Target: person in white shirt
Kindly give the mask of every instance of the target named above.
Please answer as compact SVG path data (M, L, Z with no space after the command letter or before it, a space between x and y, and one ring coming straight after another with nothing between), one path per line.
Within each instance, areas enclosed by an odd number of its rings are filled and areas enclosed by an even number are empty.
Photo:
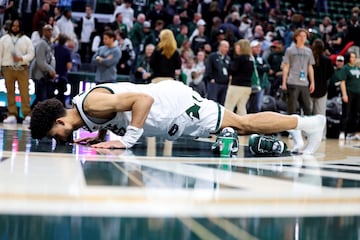
M64 33L65 34L70 38L74 38L75 36L74 25L71 18L72 18L72 11L69 9L65 9L62 16L59 20L56 21L56 23L60 31L60 33Z
M119 12L121 12L123 16L123 23L127 25L127 28L129 32L133 26L134 16L134 11L131 7L132 1L130 0L125 0L123 4L119 6L117 6L114 12L113 16L112 21L115 21L116 14Z
M85 16L82 16L78 24L79 28L80 44L80 54L82 62L90 62L91 60L91 44L90 37L92 33L96 30L98 26L98 22L97 18L92 15L92 7L88 4L85 8Z
M20 20L14 20L12 23L8 34L4 35L0 40L0 64L5 80L5 85L7 90L8 112L9 112L8 116L4 121L4 123L11 124L16 124L17 122L18 112L15 97L15 84L17 81L21 98L22 114L24 118L23 124L29 124L31 115L29 91L29 75L28 66L30 62L34 57L34 48L30 38L23 33Z

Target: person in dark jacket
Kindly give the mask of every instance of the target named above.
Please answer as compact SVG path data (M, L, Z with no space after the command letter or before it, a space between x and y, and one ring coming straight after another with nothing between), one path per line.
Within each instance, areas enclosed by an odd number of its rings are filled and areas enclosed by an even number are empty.
M225 106L228 110L233 111L235 107L237 108L236 113L239 115L246 115L247 111L246 106L251 93L251 80L254 69L254 64L252 58L252 54L249 40L245 39L242 39L235 43L235 57L231 64L231 71L232 79L226 94Z
M205 74L205 78L207 85L207 94L208 99L213 100L223 105L225 101L226 94L228 87L229 79L230 61L230 57L227 55L229 50L229 43L225 40L220 42L218 51L210 54L209 55L206 61Z
M54 53L56 65L55 64L56 72L58 75L54 82L54 91L56 88L57 92L56 98L60 100L63 104L65 107L65 95L64 95L67 90L68 76L68 72L72 67L72 62L71 53L70 49L65 46L66 41L67 42L68 38L65 34L61 33L58 38L59 42L54 47Z

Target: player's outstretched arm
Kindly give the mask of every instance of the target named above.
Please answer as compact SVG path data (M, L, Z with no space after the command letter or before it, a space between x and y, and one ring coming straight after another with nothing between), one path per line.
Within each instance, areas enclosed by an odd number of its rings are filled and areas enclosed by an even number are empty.
M106 148L131 148L141 136L143 132L143 126L149 113L154 100L151 96L141 93L110 94L105 92L96 92L89 94L85 102L85 111L91 116L101 118L113 118L114 113L128 111L132 111L132 118L130 124L127 128L126 134L119 141L105 142L92 145L93 147Z

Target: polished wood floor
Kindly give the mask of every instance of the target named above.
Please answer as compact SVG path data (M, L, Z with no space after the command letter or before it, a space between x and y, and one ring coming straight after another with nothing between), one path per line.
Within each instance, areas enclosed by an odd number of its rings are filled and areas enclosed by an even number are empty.
M240 149L236 157L226 158L216 156L209 150L214 138L193 139L184 137L172 142L159 138L142 138L132 150L98 150L82 145L57 145L54 141L47 139L40 141L32 140L26 127L21 125L9 126L0 124L0 240L5 239L317 239L359 239L360 220L360 141L340 141L336 139L327 139L322 142L319 151L313 155L289 155L261 158L250 156L247 147L248 136L240 137ZM283 139L291 147L293 142L284 135ZM83 131L77 131L76 136L88 135ZM109 135L110 139L116 139L115 135Z

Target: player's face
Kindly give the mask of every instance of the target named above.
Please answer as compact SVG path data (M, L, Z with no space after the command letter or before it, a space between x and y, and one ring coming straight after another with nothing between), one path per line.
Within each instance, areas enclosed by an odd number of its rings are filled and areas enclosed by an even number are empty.
M71 142L72 142L72 129L68 128L66 124L63 122L56 122L55 124L50 130L47 135L50 138L54 138L58 143Z

